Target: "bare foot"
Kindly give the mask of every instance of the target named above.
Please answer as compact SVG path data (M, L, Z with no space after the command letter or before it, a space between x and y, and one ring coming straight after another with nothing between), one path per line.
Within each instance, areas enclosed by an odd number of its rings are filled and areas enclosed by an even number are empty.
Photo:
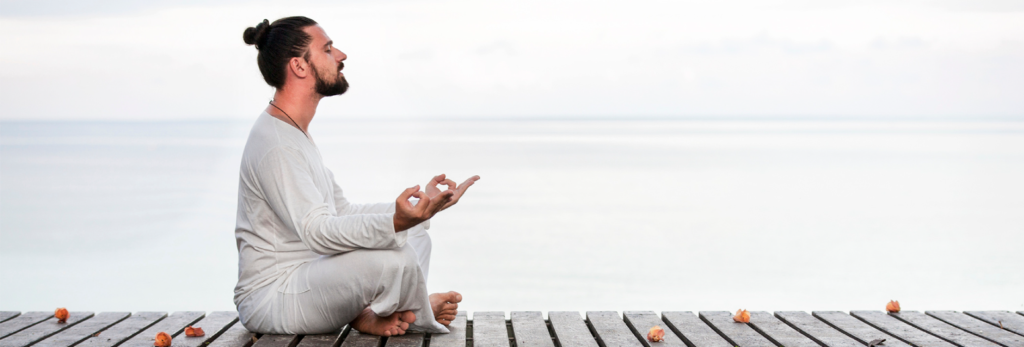
M429 301L436 320L443 325L447 326L456 318L458 307L458 303L462 301L462 295L454 291L450 291L446 293L435 293L429 295Z
M411 311L398 312L386 317L380 317L367 306L351 323L353 328L363 333L384 336L389 336L404 335L410 324L415 321L415 316Z

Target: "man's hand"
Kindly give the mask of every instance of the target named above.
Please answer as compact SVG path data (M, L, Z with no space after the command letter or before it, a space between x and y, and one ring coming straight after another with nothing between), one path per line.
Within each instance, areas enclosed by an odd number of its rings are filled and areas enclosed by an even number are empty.
M454 191L454 194L450 200L440 210L444 210L457 203L466 190L481 178L477 175L472 176L460 185L456 186L454 181L446 178L444 173L433 178L426 187L426 194L431 197L441 193L437 185L443 185L447 187L447 191Z
M437 193L435 196L431 197L419 190L419 185L407 189L400 194L396 201L396 210L394 216L394 224L396 232L406 230L429 219L448 204L455 192L451 190ZM409 200L413 196L420 200L414 207Z
M426 187L425 192L419 192L419 185L407 189L396 199L396 211L394 217L394 224L396 232L405 230L431 218L437 213L457 203L466 190L481 178L476 175L464 181L461 185L457 185L443 174L433 178ZM408 200L413 196L420 200L415 206ZM444 191L439 190L438 185L443 185L448 188Z

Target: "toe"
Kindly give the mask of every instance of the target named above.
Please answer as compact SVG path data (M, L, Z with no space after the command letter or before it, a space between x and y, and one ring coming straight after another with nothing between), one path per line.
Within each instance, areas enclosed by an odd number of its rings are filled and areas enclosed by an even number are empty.
M403 312L399 319L404 322L411 323L415 322L416 318L415 314L413 312L409 311L404 311L406 312Z

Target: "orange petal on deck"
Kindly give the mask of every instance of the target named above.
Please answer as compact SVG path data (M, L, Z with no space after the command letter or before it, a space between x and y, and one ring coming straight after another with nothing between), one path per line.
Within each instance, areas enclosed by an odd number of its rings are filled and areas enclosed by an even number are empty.
M156 334L155 339L154 346L159 347L168 347L171 345L171 341L172 339L170 335L164 332L160 332Z
M205 335L204 331L200 327L196 327L188 326L189 327L186 327L184 333L185 331L186 336L191 337L201 337Z
M889 312L898 313L900 310L900 306L898 302L899 301L891 300L886 306L886 310Z
M750 314L747 310L743 309L739 309L733 317L734 322L745 323L749 323L750 319Z
M648 334L647 339L652 342L656 342L663 341L665 333L663 329L659 326L655 326L650 329Z
M68 310L65 308L57 308L55 311L54 316L58 319L58 323L65 323L68 318L69 314Z

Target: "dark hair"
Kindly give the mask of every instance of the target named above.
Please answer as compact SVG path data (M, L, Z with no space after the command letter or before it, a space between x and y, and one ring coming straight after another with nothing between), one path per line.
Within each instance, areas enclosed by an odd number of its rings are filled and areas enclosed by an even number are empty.
M309 57L309 52L307 48L312 39L310 35L306 34L303 29L309 26L318 24L315 20L302 16L293 16L279 19L271 23L266 19L254 27L246 28L243 34L243 39L246 44L255 46L258 51L257 62L265 81L270 85L276 88L280 88L284 86L287 65L291 58L302 57L308 61Z

